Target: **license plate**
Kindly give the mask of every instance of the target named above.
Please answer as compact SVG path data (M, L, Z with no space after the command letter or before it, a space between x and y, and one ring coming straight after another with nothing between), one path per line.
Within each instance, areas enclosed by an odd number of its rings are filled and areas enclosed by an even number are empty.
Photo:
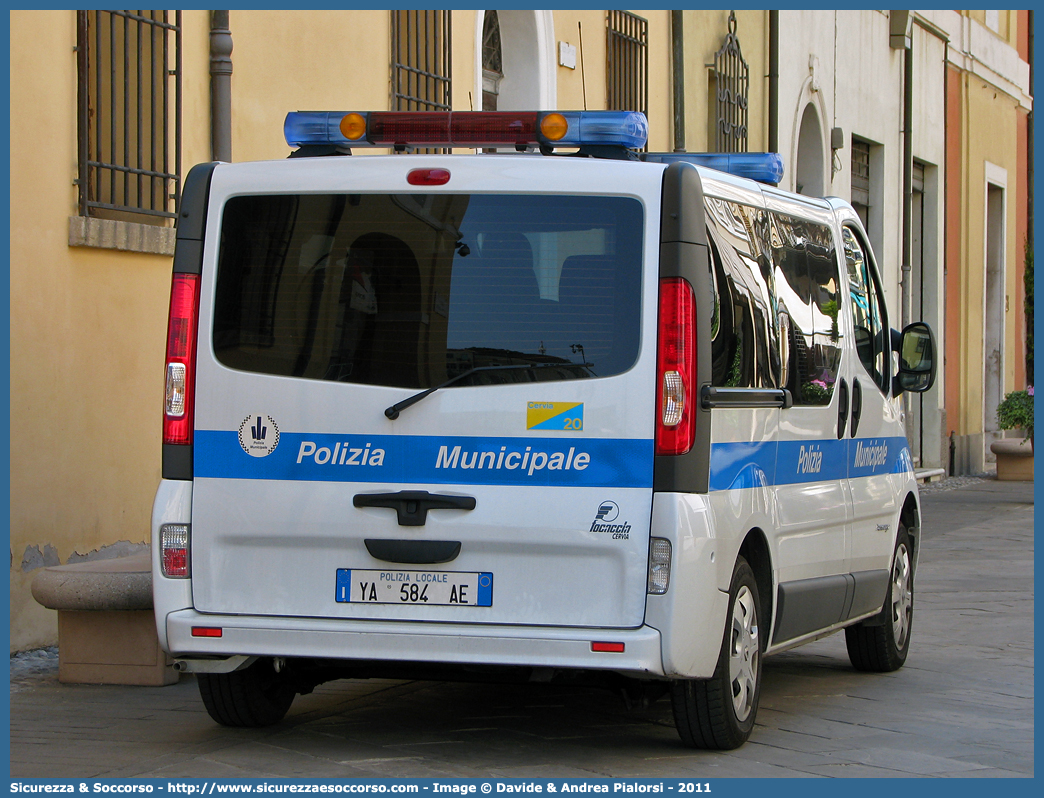
M356 603L441 606L492 606L493 574L485 572L462 572L336 569L335 600L340 603Z

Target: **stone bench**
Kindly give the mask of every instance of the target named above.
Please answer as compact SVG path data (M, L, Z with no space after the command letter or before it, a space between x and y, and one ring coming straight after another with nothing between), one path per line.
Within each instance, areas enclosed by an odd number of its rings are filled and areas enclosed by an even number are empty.
M1031 441L1018 438L1005 438L993 442L990 446L991 451L996 455L997 473L998 480L1022 481L1033 481L1033 450Z
M180 675L171 666L172 662L159 646L153 610L150 552L146 551L139 554L111 559L42 568L34 577L31 588L34 599L43 606L58 611L59 659L59 681L65 683L144 685L166 685L175 683Z

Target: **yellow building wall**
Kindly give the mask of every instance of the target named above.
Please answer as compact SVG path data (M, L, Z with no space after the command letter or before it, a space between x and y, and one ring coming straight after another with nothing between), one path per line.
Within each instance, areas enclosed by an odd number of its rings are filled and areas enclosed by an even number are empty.
M64 563L115 545L148 543L152 500L160 477L163 365L171 269L171 257L69 245L69 218L77 215L76 13L69 11L11 11L11 114L10 322L11 378L10 642L12 651L54 644L57 636L56 614L33 601L29 588L39 565ZM390 108L390 11L229 12L232 35L232 156L235 161L284 158L290 153L282 132L286 111L304 109ZM210 11L185 11L182 15L182 175L196 163L210 161ZM474 11L454 12L454 103L467 108L467 86L473 85Z
M452 11L452 79L453 83L452 94L452 108L456 111L481 110L481 96L474 97L476 55L475 50L476 26L481 26L482 22L481 12L470 10ZM390 31L386 39L390 41Z
M391 12L387 10L331 11L230 11L230 25L234 42L232 88L232 154L234 162L284 158L291 152L283 136L283 122L287 112L301 110L387 110L391 108ZM474 84L474 51L476 11L452 11L452 103L454 110L469 110L469 92ZM388 150L357 148L356 155L382 153Z
M232 160L243 161L283 158L291 152L283 136L283 121L287 112L301 110L387 110L390 106L390 12L385 10L367 11L229 11L233 42L232 109ZM460 39L454 29L454 45Z
M565 11L557 10L553 12L556 43L564 41L577 48L575 69L557 66L557 105L559 110L600 110L606 108L606 22L605 11L599 10L581 11Z
M121 541L140 544L148 540L152 498L159 478L164 346L171 263L169 257L68 246L69 217L77 215L76 14L66 11L11 11L10 20L10 100L10 430L11 650L51 644L56 640L56 614L37 605L28 591L35 572L22 567L48 555L63 562ZM190 132L207 126L198 109L208 109L208 82L196 79L185 81L185 162L209 158L209 139ZM184 12L186 67L206 55L208 18L204 12Z
M649 39L648 46L649 68L649 135L648 150L653 151L671 151L673 147L673 110L671 16L670 11L635 11L649 21Z
M558 67L558 108L563 109L582 109L586 106L590 110L606 108L606 15L604 10L568 11L554 11L555 38L577 47L577 69ZM711 151L715 146L707 131L712 129L711 110L708 98L709 72L707 64L712 64L728 30L728 11L684 11L683 17L686 150L693 152ZM673 110L673 73L671 11L631 11L649 22L649 151L670 151L674 149ZM737 31L743 56L749 66L748 123L748 149L755 152L767 149L767 95L768 11L737 11Z
M713 134L716 111L710 91L710 65L714 65L715 55L721 48L728 30L729 11L684 11L685 109L685 147L690 152L714 151L715 147ZM748 117L748 151L755 152L768 150L768 12L755 10L736 11L736 32L743 57L749 68Z
M1005 210L1005 344L1004 393L1016 389L1014 359L1017 349L1014 342L1022 334L1021 305L1016 299L1023 255L1017 232L1018 203L1025 203L1025 197L1018 196L1017 170L1018 166L1018 106L1014 100L972 74L962 73L963 137L962 166L962 221L961 262L964 266L960 309L947 309L959 313L963 338L961 345L963 378L960 382L962 394L960 428L966 435L984 432L983 415L993 413L995 408L983 407L985 349L982 334L984 322L987 162L1007 171L1007 183L1004 188Z

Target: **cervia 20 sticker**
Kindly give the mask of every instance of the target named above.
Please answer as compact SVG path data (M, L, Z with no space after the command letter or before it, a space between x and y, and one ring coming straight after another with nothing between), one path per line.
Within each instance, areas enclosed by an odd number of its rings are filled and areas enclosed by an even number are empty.
M276 449L280 436L278 426L271 416L260 414L248 416L242 423L238 431L239 442L243 450L250 456L259 458L269 455Z
M543 402L527 402L527 429L579 431L583 429L583 403Z

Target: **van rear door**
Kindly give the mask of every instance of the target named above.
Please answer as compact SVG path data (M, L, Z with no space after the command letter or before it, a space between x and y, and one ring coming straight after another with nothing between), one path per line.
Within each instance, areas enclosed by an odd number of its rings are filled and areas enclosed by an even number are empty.
M197 611L264 615L637 628L644 618L653 454L656 269L643 266L656 255L646 219L658 217L660 170L644 165L530 157L375 156L220 166L214 171L204 261L195 425L192 548L193 599ZM408 170L442 168L453 174L447 185L409 191Z

